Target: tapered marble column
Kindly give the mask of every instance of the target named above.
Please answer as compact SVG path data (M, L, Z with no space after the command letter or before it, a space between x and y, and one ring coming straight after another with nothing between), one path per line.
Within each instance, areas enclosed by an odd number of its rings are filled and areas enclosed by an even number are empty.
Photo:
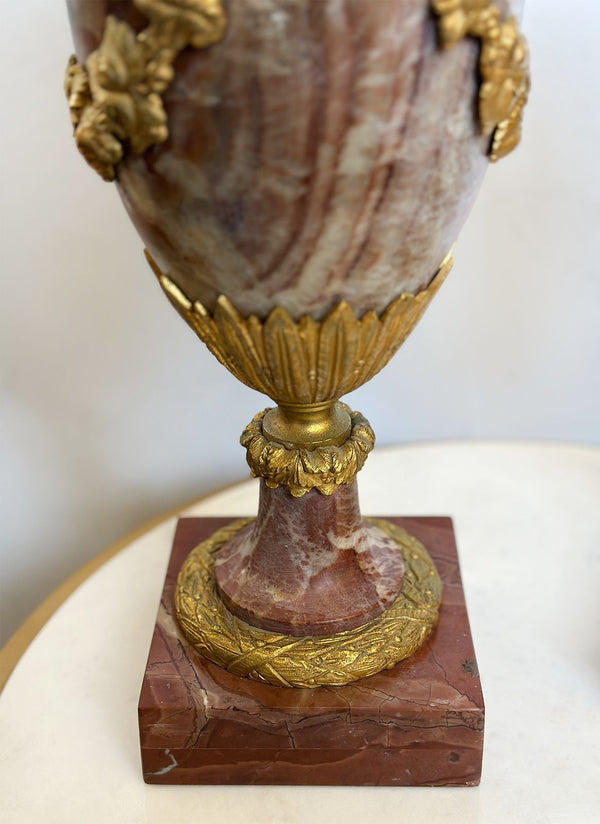
M356 482L341 486L331 497L314 490L296 499L284 488L271 489L261 480L260 502L257 519L227 542L220 551L215 563L216 578L222 598L232 612L246 621L262 628L296 636L327 634L354 628L376 617L394 600L401 586L403 574L403 559L396 543L378 528L363 521L359 509Z

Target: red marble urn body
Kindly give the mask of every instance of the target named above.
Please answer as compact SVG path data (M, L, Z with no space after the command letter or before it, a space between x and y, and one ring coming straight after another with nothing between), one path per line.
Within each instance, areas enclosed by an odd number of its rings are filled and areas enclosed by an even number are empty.
M226 0L227 27L223 38L206 49L185 49L174 62L174 78L162 95L168 120L168 140L149 147L141 156L127 152L117 171L117 186L134 224L159 267L190 297L211 310L221 293L242 313L264 317L277 304L297 318L307 312L318 319L343 298L358 312L383 310L401 292L417 292L430 282L466 218L485 172L487 138L481 136L475 103L478 91L478 43L466 38L447 51L439 49L437 23L429 0ZM107 14L127 22L137 33L149 23L140 2L67 0L80 65L101 42ZM181 0L162 4L177 10L193 4Z

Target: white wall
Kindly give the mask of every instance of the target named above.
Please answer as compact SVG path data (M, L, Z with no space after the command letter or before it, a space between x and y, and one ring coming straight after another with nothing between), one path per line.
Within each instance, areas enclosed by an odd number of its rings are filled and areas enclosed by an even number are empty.
M72 46L62 0L11 0L2 5L0 56L3 85L1 121L1 222L3 261L3 299L0 306L0 465L2 632L5 639L37 603L72 570L152 515L246 474L244 455L237 442L240 430L266 400L235 381L208 353L164 300L143 258L141 243L129 224L116 192L87 167L74 148L61 86L64 67ZM532 50L533 92L526 114L524 143L518 153L491 168L483 191L456 248L456 267L417 331L389 367L349 401L369 416L381 443L450 438L528 438L599 444L600 237L600 68L597 50L600 10L595 0L528 0L524 22Z

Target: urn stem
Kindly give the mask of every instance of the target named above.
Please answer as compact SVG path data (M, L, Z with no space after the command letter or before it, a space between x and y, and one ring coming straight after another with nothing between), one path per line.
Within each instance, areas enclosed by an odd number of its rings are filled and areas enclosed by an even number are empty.
M325 446L339 446L347 440L351 432L351 419L347 408L336 400L310 404L302 404L280 403L266 414L263 420L263 433L268 440L295 447L311 450Z

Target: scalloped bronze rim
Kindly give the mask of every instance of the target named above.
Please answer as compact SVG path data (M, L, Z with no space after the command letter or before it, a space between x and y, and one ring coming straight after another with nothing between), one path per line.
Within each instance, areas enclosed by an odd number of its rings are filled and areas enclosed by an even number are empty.
M391 667L416 652L436 626L443 586L434 564L423 544L396 525L382 519L366 518L395 540L405 560L405 575L400 593L390 608L371 622L355 629L326 636L296 638L259 629L239 619L228 611L218 595L214 573L214 556L225 541L254 519L248 518L236 521L217 531L191 551L181 568L177 582L175 596L177 619L185 635L198 653L234 674L282 687L313 688L321 686L341 686Z

